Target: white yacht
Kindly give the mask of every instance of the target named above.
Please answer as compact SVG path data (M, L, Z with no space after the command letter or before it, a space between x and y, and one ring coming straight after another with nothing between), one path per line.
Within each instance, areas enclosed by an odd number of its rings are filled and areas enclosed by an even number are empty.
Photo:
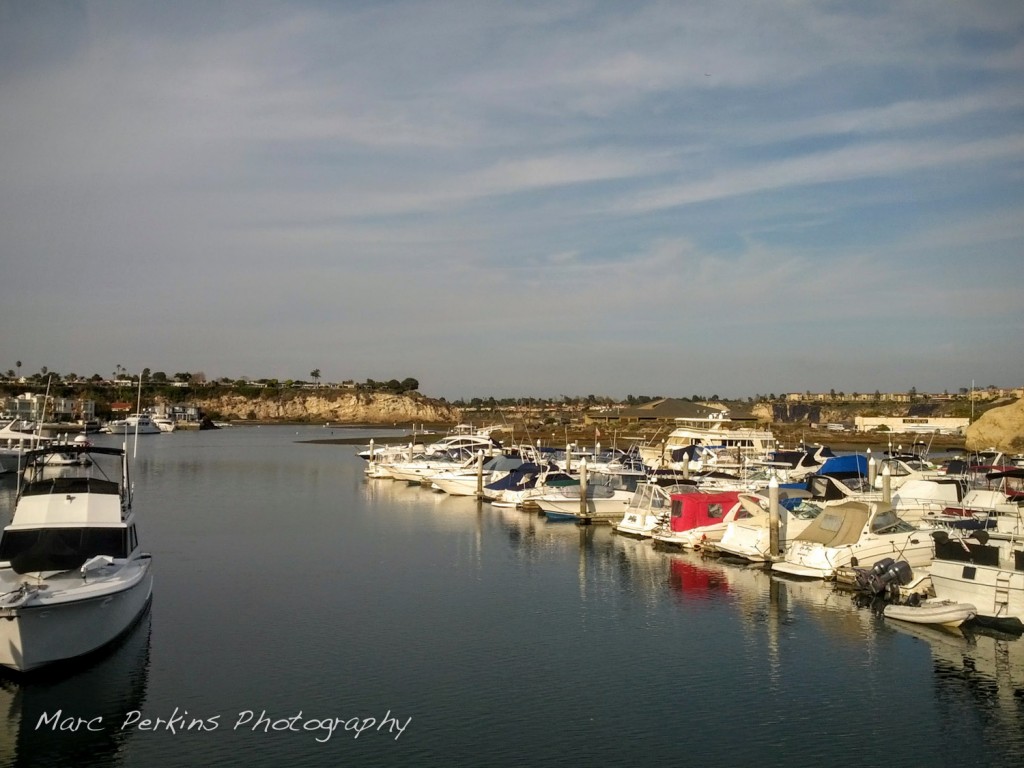
M870 566L888 556L906 562L913 569L928 567L934 554L930 531L916 527L900 519L891 505L880 501L855 500L826 506L800 534L792 538L783 559L772 563L772 571L807 578L832 579L840 567Z
M721 554L753 562L769 562L776 558L776 553L771 552L770 511L766 509L749 518L732 522L728 525L720 540L715 546L715 551ZM792 539L798 536L821 512L824 505L806 500L802 500L791 508L780 502L778 511L779 515L778 540L779 551L784 551Z
M28 451L52 443L54 439L34 433L22 431L15 429L18 420L16 419L0 429L0 474L18 472L22 456Z
M133 435L138 434L157 434L163 431L154 421L150 414L140 413L130 415L125 418L111 421L99 431L109 434Z
M1024 630L1024 537L1017 533L991 532L980 530L973 532L968 538L958 538L955 532L939 531L935 533L935 556L930 567L931 584L937 599L974 607L978 620L986 623L1004 625L1019 632Z
M769 430L748 427L730 428L731 420L724 418L705 418L701 419L676 419L680 425L669 434L663 443L647 445L640 448L640 455L647 467L660 468L687 469L694 472L710 469L736 469L753 460L764 460L776 447L776 440Z
M612 526L617 533L637 538L649 538L659 525L667 524L673 494L698 492L695 484L660 485L654 482L645 482L638 485L620 521Z
M151 418L152 422L156 425L160 432L165 433L170 433L175 431L177 427L177 423L175 419L167 415L155 414Z
M414 452L429 454L438 454L464 450L473 452L482 451L487 457L501 452L501 444L490 435L491 428L485 428L481 430L473 430L465 425L459 425L454 433L447 435L432 443L426 444L413 440L412 447ZM368 446L356 453L359 457L365 460L379 460L392 449L392 446L382 444L374 447ZM407 443L402 449L409 448Z
M479 465L475 463L465 466L441 471L427 477L434 489L455 496L471 496L477 493L478 484L483 495L483 486L498 481L525 463L519 458L500 454L483 461L478 458Z
M151 557L139 548L125 450L79 444L44 447L27 453L12 520L0 536L0 665L23 672L88 654L115 640L135 623L149 603L152 588ZM52 453L75 454L86 460L72 466L54 467L45 461Z
M557 487L578 485L580 479L567 473L554 464L528 461L506 476L485 485L483 492L484 498L496 506L509 507L519 507L531 504L534 498L545 494Z

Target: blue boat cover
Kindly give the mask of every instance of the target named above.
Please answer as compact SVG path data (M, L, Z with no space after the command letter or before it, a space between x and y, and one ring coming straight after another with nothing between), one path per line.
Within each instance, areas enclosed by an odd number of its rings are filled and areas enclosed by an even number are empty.
M852 455L836 456L827 460L818 471L817 474L839 477L868 476L868 460L864 455L854 454Z

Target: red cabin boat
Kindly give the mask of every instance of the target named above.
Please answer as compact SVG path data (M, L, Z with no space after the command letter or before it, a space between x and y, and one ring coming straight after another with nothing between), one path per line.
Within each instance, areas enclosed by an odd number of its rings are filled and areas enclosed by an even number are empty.
M714 493L697 493L675 494L671 496L671 510L668 525L655 532L652 537L654 542L673 546L698 548L706 541L719 541L729 522L750 517L762 511L756 496L738 491L723 491Z

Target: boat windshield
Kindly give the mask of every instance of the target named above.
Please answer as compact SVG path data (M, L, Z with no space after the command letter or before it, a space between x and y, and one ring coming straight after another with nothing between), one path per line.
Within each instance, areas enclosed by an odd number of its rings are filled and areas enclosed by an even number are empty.
M72 527L68 528L46 528L23 530L6 530L0 540L0 561L10 562L12 570L20 574L41 571L59 571L76 569L93 556L106 555L116 558L126 558L128 554L128 529L124 527Z
M801 501L797 506L790 511L790 515L796 519L807 520L811 520L815 518L821 513L822 509L820 505L804 500Z
M871 523L871 529L872 533L898 533L911 532L916 530L914 526L904 521L898 517L895 511L891 509L879 512L875 515Z

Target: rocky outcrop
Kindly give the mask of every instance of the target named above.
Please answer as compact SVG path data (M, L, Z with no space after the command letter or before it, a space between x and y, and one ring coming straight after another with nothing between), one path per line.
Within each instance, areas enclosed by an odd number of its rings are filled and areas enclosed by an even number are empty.
M1024 398L1011 404L986 411L966 430L966 449L971 450L982 450L990 448L1011 453L1024 452Z
M778 402L780 403L762 404L756 405L754 411L761 421L790 423L797 422L822 422L821 406L800 403Z
M235 420L350 423L373 424L390 424L410 422L455 423L461 419L460 410L446 403L416 395L401 395L385 393L327 392L283 390L252 397L236 394L227 394L198 401L199 408L219 420Z

